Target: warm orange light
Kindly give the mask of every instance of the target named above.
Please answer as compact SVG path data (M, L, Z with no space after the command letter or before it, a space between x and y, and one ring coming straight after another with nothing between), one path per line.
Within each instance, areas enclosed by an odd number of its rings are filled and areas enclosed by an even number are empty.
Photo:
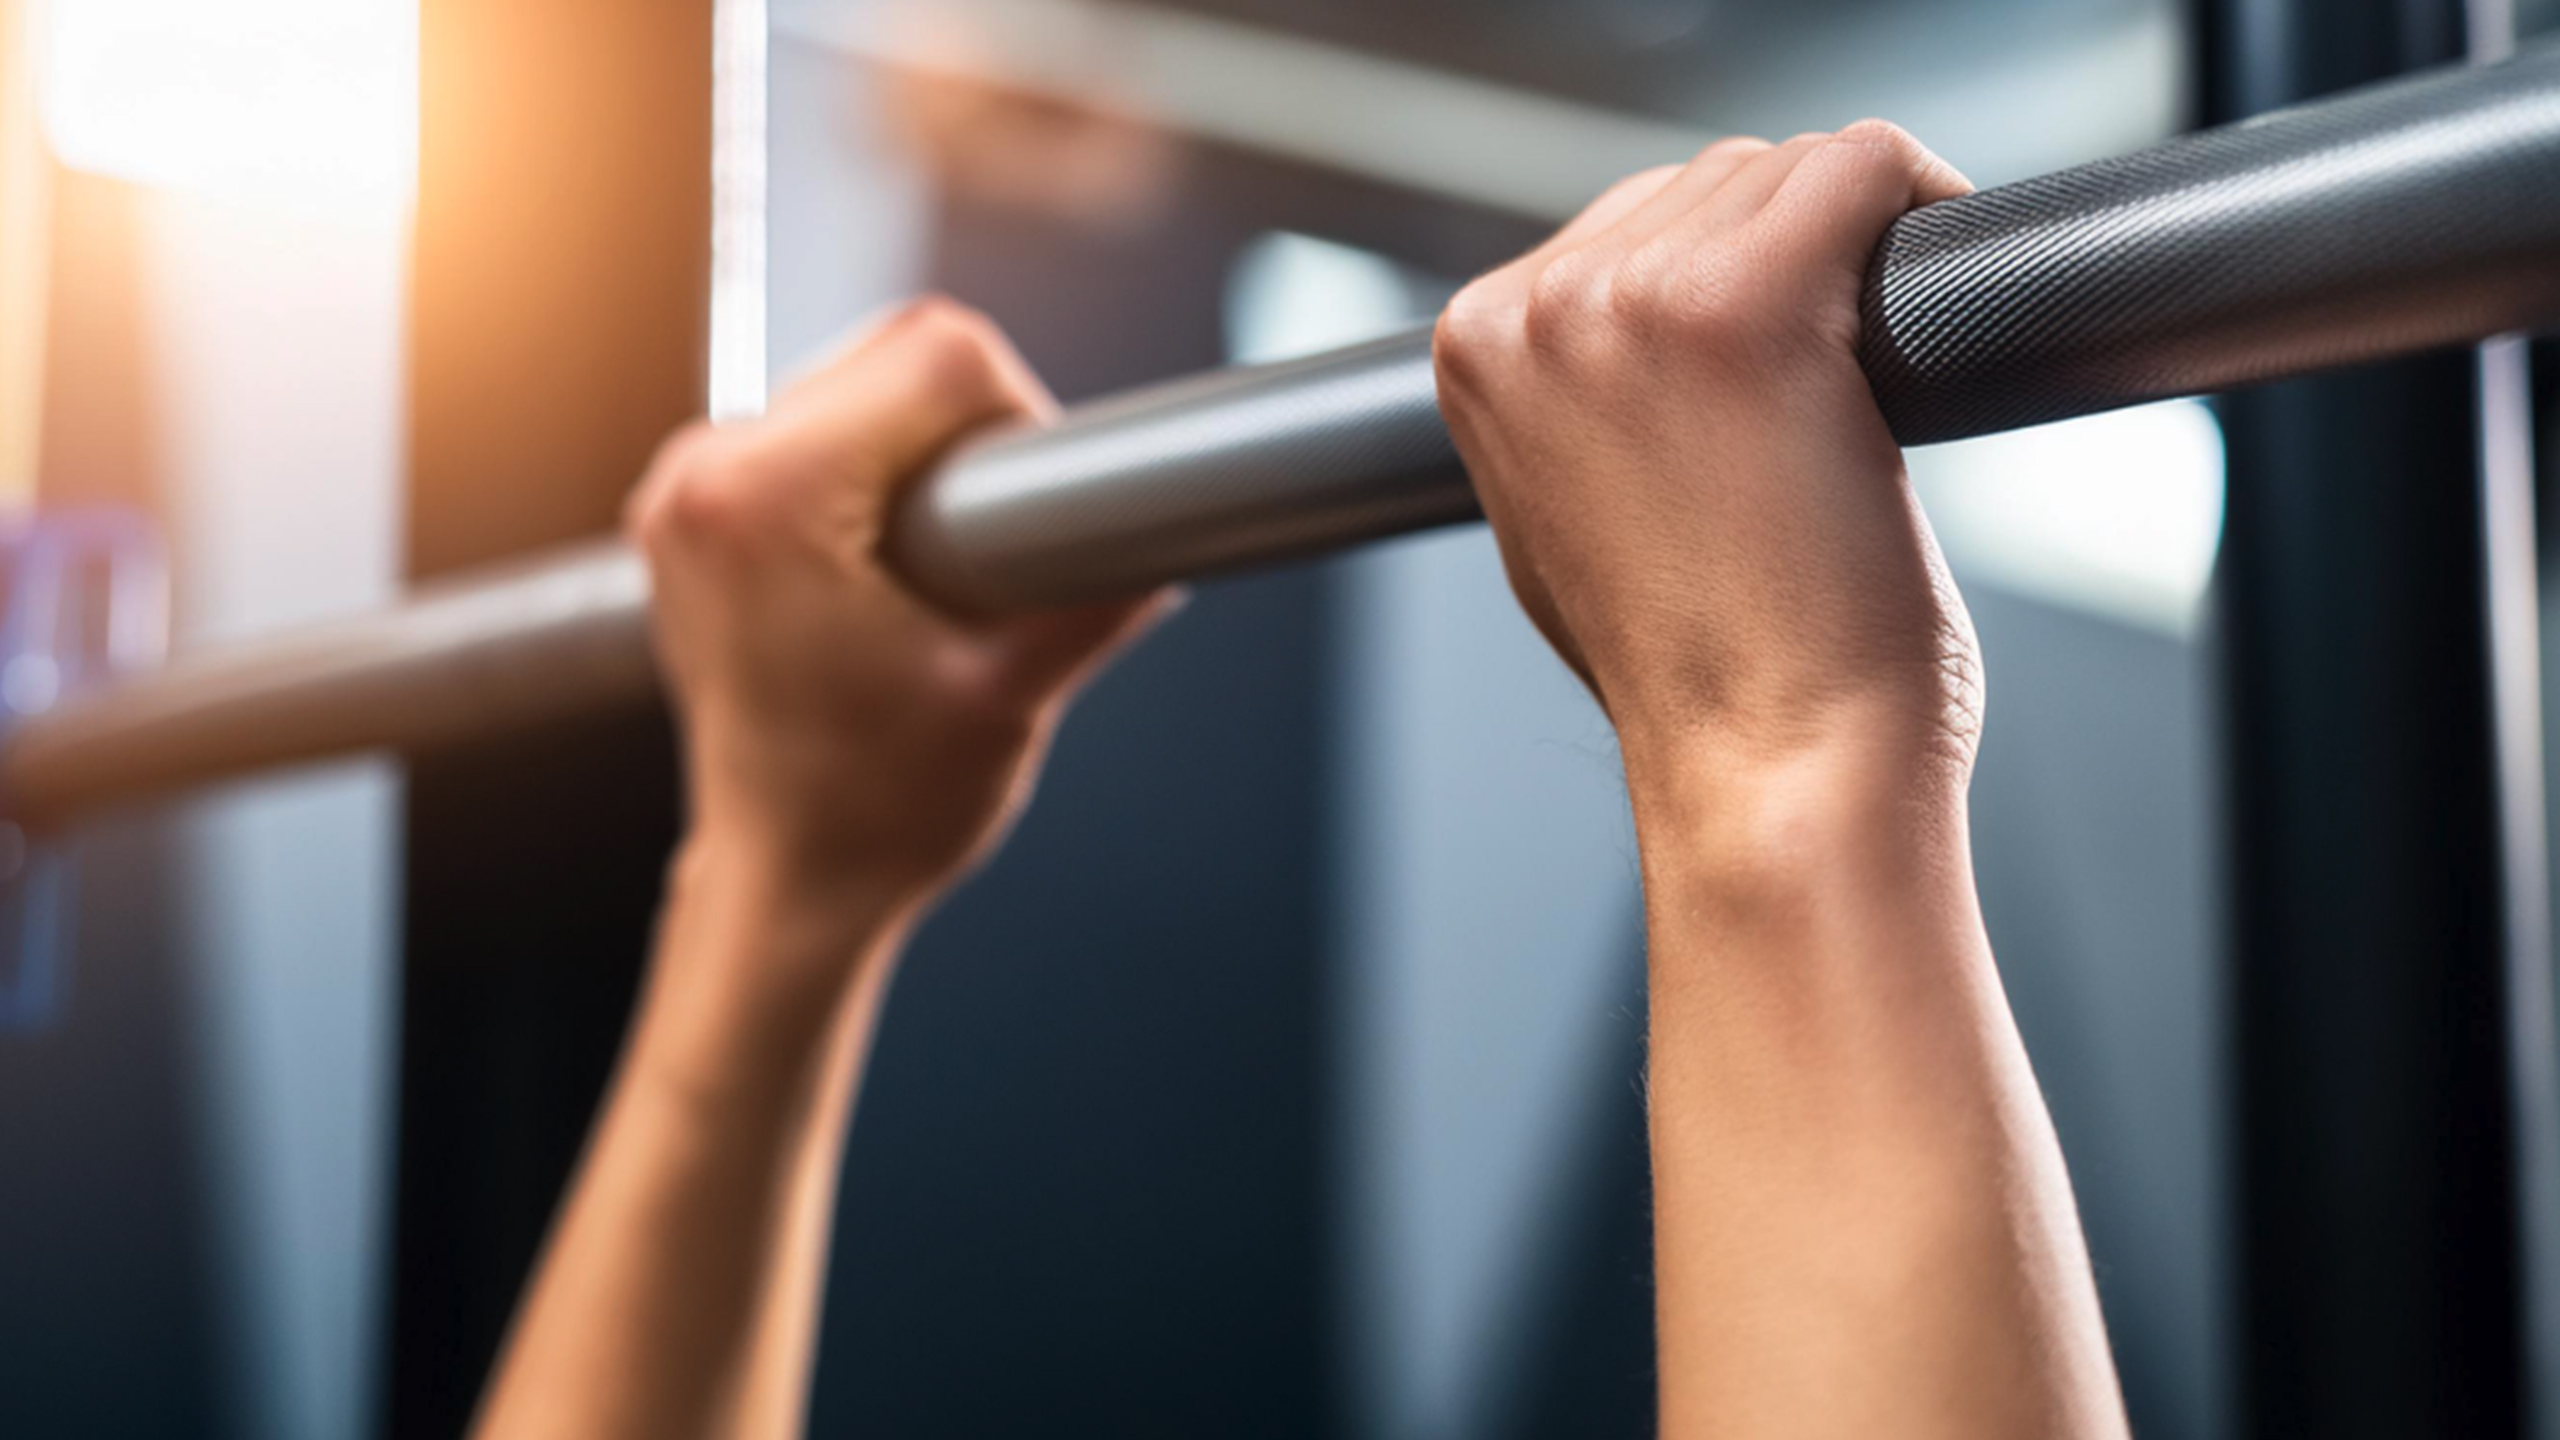
M414 188L417 139L417 0L78 0L49 7L40 99L45 129L56 155L70 167L153 186L339 207L404 208Z
M0 509L33 503L39 457L51 234L50 175L36 131L32 93L34 67L29 62L34 16L31 0L0 0Z

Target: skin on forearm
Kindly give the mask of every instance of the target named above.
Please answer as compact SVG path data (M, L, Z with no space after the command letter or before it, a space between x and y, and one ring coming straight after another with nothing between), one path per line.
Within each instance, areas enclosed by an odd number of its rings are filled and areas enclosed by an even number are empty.
M697 837L678 858L647 993L594 1137L503 1356L475 1432L482 1439L668 1436L779 1440L801 1434L841 1145L885 982L905 926L898 908L852 891L801 884L754 845ZM842 957L862 956L840 988L799 994L738 980L779 971L843 975Z
M2124 1425L2062 1160L2002 997L1972 890L1963 799L1984 707L1979 646L1858 359L1860 275L1896 216L1968 189L1961 177L1894 126L1864 121L1834 134L1719 141L1683 166L1622 181L1541 248L1470 283L1444 312L1434 343L1440 401L1526 611L1612 714L1625 754L1647 892L1662 1434L1674 1440L1818 1436L2121 1437Z
M1649 1092L1654 1161L1662 1430L1664 1437L2026 1437L2123 1435L2124 1425L2085 1251L2058 1146L2003 998L1974 896L1960 783L1913 783L1861 755L1797 757L1739 774L1687 753L1634 750L1627 758L1647 895L1651 1024Z
M693 834L679 857L639 1018L581 1169L484 1407L482 1440L701 1435L778 1440L801 1432L843 1136L894 957L915 916L996 844L1030 791L1045 744L1074 689L1169 608L1169 595L1003 620L964 620L939 613L902 590L878 560L888 509L902 482L975 426L1047 415L1055 406L988 321L948 302L926 300L887 319L749 423L689 427L666 445L630 504L628 527L651 563L653 636L683 736Z

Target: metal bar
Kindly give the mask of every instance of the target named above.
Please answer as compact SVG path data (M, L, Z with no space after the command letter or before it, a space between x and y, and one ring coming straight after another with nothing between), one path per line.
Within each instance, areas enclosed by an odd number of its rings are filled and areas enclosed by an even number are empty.
M2508 1024L2516 967L2540 936L2524 905L2538 894L2538 793L2538 735L2530 734L2532 575L2529 502L2510 466L2484 473L2482 462L2521 440L2519 407L2486 408L2481 357L2447 353L2255 390L2224 402L2228 499L2217 594L2228 764L2234 1300L2240 1436L2518 1436L2526 1432L2525 1252L2517 1207L2518 1030ZM2222 5L2208 53L2209 96L2231 117L2463 52L2460 0L2247 0Z
M2484 337L2560 314L2560 47L2496 67L2405 82L1926 208L1895 223L1872 262L1866 288L1863 360L1885 414L1906 444L1942 441ZM1053 428L998 434L963 448L899 516L892 554L918 588L952 608L989 612L1093 598L1243 564L1322 551L1474 513L1473 501L1435 408L1428 333L1409 334L1336 355L1185 381L1074 412Z
M647 635L648 575L638 555L617 544L589 546L459 582L431 587L399 607L188 658L21 724L0 753L0 785L11 820L38 827L127 799L266 768L370 749L414 750L525 728L646 696L656 681Z
M850 6L838 0L772 0L773 38L895 74L1000 90L1475 207L1558 224L1619 176L1690 155L1725 132L1699 118L1649 112L1632 93L1602 104L1316 36L1284 22L1125 0L899 0ZM1838 76L1812 82L1792 69L1716 69L1701 107L1787 129L1778 118L1882 108L1926 135L1965 113L2049 104L2048 96L2112 86L2107 105L2081 107L2064 123L1967 136L1967 169L2005 181L2154 140L2184 113L2179 97L2126 92L2122 77L2175 43L2176 17L2141 6L2032 45L2032 64L1987 66L1953 85L1918 77L1883 96L1861 89L1860 61L1905 54L1942 42L1949 16L1925 6L1868 6Z
M1101 0L928 0L924 3L860 5L785 0L774 7L774 32L856 60L1116 113L1138 123L1367 178L1384 185L1553 222L1568 216L1616 177L1694 153L1717 136L1701 126L1574 102L1556 95L1195 11Z
M1944 440L2482 338L2560 314L2560 49L2544 49L2499 66L2408 81L1927 208L1897 221L1871 264L1862 359L1887 417L1907 444ZM1065 603L1327 550L1472 516L1475 505L1435 406L1427 333L1306 360L1197 378L1076 409L1051 428L995 434L966 446L915 491L893 526L889 557L922 593L961 612L992 612ZM52 821L113 800L301 757L444 740L646 692L642 583L630 563L585 556L552 587L526 574L310 635L244 647L137 680L23 723L0 748L0 793L23 820Z

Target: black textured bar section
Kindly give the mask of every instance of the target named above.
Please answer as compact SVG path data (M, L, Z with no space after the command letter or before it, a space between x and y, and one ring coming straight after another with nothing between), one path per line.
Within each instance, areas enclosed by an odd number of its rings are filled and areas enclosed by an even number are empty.
M2144 151L1926 207L1895 222L1870 266L1861 359L1886 415L1905 444L1943 441L2482 339L2560 315L2560 48L2545 47L2494 68L2447 70L2181 138ZM963 449L915 494L897 526L892 554L919 589L957 610L994 611L1131 593L1165 581L1289 558L1473 516L1476 510L1433 403L1428 332L1415 332L1336 354L1176 383L1070 415L1054 430L1006 435Z
M1953 439L2482 338L2560 314L2560 48L2547 47L2493 68L2443 72L2198 133L2148 150L1924 208L1894 224L1873 263L1865 299L1864 364L1884 411L1905 444Z

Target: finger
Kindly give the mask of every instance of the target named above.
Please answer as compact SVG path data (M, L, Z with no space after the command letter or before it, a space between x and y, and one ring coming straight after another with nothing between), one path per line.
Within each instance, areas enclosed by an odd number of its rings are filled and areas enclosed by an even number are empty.
M1649 198L1679 173L1679 166L1661 166L1620 179L1545 242L1478 278L1471 286L1479 300L1489 294L1524 295L1535 276L1557 256L1606 230Z
M1587 241L1621 222L1626 216L1651 202L1664 188L1682 174L1686 166L1669 164L1632 174L1617 181L1529 255L1533 258L1547 256Z
M724 440L721 430L706 421L696 420L685 425L663 441L642 479L625 498L621 520L622 532L636 544L645 548L652 518L662 509L670 492L683 481L697 461Z
M970 430L1001 419L1049 417L1057 407L1024 360L990 321L973 310L936 296L912 303L840 356L778 398L767 417L773 443L810 462L813 471L886 490L905 481Z
M1675 233L1702 238L1721 233L1752 218L1776 195L1797 167L1828 144L1832 136L1817 132L1799 135L1748 160L1712 191L1660 230L1655 237Z
M1117 601L1028 616L1001 623L995 642L1004 648L1006 669L1030 696L1082 683L1188 603L1188 590L1170 587L1133 601Z
M1613 231L1606 242L1623 251L1631 251L1671 225L1711 197L1746 166L1780 148L1765 139L1745 136L1726 138L1708 146L1645 203L1631 210Z
M961 331L997 370L1006 387L1047 412L1056 406L1042 382L997 325L982 312L945 294L927 293L886 309L875 319L855 326L832 350L801 373L775 401L776 407L789 406L814 394L823 395L847 369L856 369L888 350L909 346L944 331Z
M1914 207L1971 192L1965 177L1898 127L1880 121L1864 121L1841 132L1832 143L1802 163L1767 208L1768 223L1802 238L1799 244L1780 243L1780 251L1862 275L1890 223Z

